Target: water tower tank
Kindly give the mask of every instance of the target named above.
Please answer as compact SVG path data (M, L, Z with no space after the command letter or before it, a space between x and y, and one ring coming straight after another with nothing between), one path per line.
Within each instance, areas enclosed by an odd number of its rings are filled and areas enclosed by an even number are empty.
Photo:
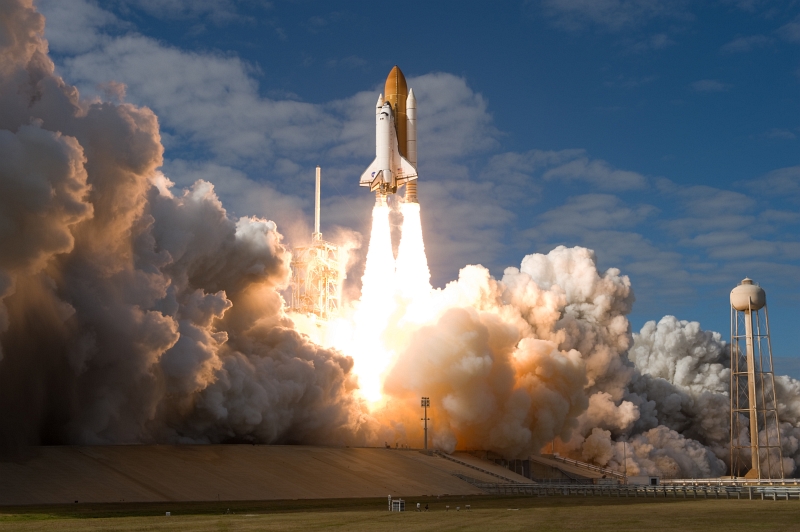
M766 305L766 296L765 292L761 287L757 285L749 278L745 278L740 284L731 291L730 298L731 306L738 311L746 311L749 309L755 311L759 310Z

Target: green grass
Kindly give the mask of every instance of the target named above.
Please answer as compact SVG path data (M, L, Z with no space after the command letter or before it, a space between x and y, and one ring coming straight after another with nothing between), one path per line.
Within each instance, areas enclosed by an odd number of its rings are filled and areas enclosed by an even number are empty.
M0 530L29 531L181 531L330 530L427 530L438 532L453 530L534 530L538 531L581 530L624 532L628 530L705 531L709 530L744 531L786 531L800 529L800 501L776 501L615 498L571 496L527 497L476 496L472 497L406 497L408 511L402 514L386 512L386 499L359 499L194 503L149 503L83 504L35 507L0 507ZM420 513L413 511L416 502L428 503L431 511ZM467 503L473 508L469 511L463 509ZM170 510L171 518L163 515Z

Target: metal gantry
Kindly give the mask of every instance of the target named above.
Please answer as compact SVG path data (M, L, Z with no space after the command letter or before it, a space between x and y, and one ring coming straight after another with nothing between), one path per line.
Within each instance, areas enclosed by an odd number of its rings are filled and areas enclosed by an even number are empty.
M341 284L341 266L339 262L338 246L322 240L314 240L311 245L294 249L291 265L292 271L292 292L291 309L296 312L312 315L323 321L327 321L337 316L339 312Z
M749 279L745 279L731 294L731 370L730 421L731 425L730 452L731 476L753 479L785 478L776 397L767 305L764 291Z
M315 228L310 246L296 247L293 251L291 266L292 272L290 307L292 311L314 316L321 322L329 321L339 315L343 266L340 262L338 246L323 240L320 230L320 166L316 167L315 212Z

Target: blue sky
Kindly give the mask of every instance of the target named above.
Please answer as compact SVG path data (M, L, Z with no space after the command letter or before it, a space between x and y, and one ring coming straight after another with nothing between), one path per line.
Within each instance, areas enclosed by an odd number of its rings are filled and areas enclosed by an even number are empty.
M37 5L47 18L46 32L59 73L86 95L150 106L160 118L166 150L164 173L181 187L201 178L213 182L231 215L257 215L274 219L291 244L310 234L314 165L323 165L324 233L335 236L343 227L364 233L373 199L356 182L374 156L373 104L391 66L400 65L418 97L420 186L423 222L434 284L442 286L467 263L483 263L498 276L530 252L546 252L559 243L594 248L601 268L616 267L631 277L637 299L631 319L635 331L646 321L669 313L729 336L728 292L746 274L762 284L768 295L777 371L800 377L800 356L794 340L800 295L800 3L795 0L724 0L701 2L650 0L550 0L514 2L350 2L198 0L40 0Z

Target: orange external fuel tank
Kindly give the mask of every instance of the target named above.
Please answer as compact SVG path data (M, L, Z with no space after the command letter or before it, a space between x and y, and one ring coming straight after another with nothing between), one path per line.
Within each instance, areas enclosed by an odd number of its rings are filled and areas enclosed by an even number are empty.
M397 132L398 147L402 156L407 156L407 121L406 104L408 96L408 89L405 77L398 66L394 66L386 79L384 93L384 101L389 102L395 115L395 121Z

